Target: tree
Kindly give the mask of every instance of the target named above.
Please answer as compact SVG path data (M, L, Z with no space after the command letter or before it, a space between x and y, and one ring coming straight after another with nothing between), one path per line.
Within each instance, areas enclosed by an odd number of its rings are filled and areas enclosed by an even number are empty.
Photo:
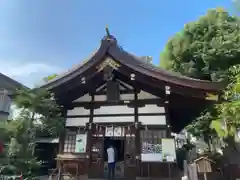
M1 160L0 162L1 168L0 174L14 175L22 173L25 174L23 175L29 174L33 175L34 171L36 171L40 166L40 162L36 160L36 159L32 153L33 142L29 140L31 139L30 138L26 138L27 136L26 132L28 129L28 125L27 121L22 114L15 120L9 121L4 124L5 128L7 131L8 139L5 140L6 148L5 148L3 153L1 153Z
M41 136L54 136L54 137L58 136L61 131L62 131L64 126L63 122L64 123L62 115L62 108L58 105L54 99L54 96L50 92L45 89L40 88L36 88L32 90L26 89L21 89L17 91L17 95L15 99L15 101L18 106L19 107L24 109L28 112L31 117L28 124L31 129L32 125L32 124L35 120L35 126L37 134Z
M160 65L164 68L177 72L187 76L199 79L206 80L217 80L221 79L225 76L228 69L232 66L240 63L240 23L239 18L231 16L225 11L221 8L217 8L208 11L206 15L201 17L197 21L189 23L184 26L183 30L178 33L172 38L168 42L164 50L161 55Z
M220 138L222 138L227 144L233 146L231 147L235 147L235 142L236 134L238 131L240 127L240 74L240 67L239 65L237 66L233 66L229 71L229 78L231 82L228 86L223 95L222 98L224 101L220 104L216 105L216 109L218 112L216 117L211 123L211 128L215 130Z
M63 125L62 110L60 106L58 106L51 93L44 89L38 88L33 89L21 89L16 92L14 96L14 100L17 106L21 108L21 112L17 119L4 123L0 126L6 136L5 143L8 144L6 150L2 155L5 160L0 162L2 169L1 173L17 173L21 172L25 174L29 174L33 175L34 171L38 169L40 162L36 160L34 155L35 143L37 137L45 136L46 137L52 136L57 137L63 129Z
M194 121L186 127L187 132L188 132L194 136L195 137L203 139L204 141L208 146L208 150L211 151L212 151L211 143L212 144L213 142L213 140L216 136L216 132L212 129L210 127L212 120L212 119L216 117L214 116L216 113L216 112L214 108L210 108L212 109L206 109L206 110L202 112L200 116L195 119L197 120Z

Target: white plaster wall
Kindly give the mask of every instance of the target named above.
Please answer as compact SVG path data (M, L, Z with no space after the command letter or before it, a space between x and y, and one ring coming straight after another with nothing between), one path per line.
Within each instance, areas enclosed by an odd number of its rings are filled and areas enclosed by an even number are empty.
M140 122L144 125L166 125L166 117L163 115L161 115L156 116L139 116L139 122ZM117 116L115 117L94 117L93 122L98 123L107 123L124 122L134 122L134 116L126 116L120 117L122 116ZM80 117L82 118L67 118L66 122L66 126L68 127L79 126L85 126L85 125L89 120L88 116L87 118L83 117L85 118Z
M133 114L134 112L134 108L131 108L125 105L120 105L116 106L102 106L98 109L94 109L94 114L98 115L103 114ZM140 112L138 113L145 113L143 114L154 113L165 113L165 108L163 107L159 107L156 105L147 105L144 107L140 107L138 111ZM81 115L89 115L90 112L89 109L85 109L82 107L77 107L72 110L68 110L67 116Z
M149 93L144 91L140 91L140 93L138 93L138 99L155 99L159 97L153 95Z
M143 99L154 99L159 98L155 96L150 94L151 93L148 93L144 91L140 91L140 93L138 93L138 99L142 100ZM89 94L85 94L85 95L75 100L74 102L90 102L91 100L91 96ZM120 100L134 100L134 94L121 94L120 96ZM95 95L94 97L95 101L106 101L107 99L106 95Z
M75 115L89 115L90 114L90 110L89 109L85 109L82 107L77 107L71 110L68 110L67 114L68 116Z
M134 122L134 116L125 116L123 117L117 116L115 117L95 117L93 118L93 122L98 123L109 123L124 122Z
M131 108L126 105L121 105L123 106L102 106L98 109L96 109L94 110L94 114L98 115L101 114L131 114L129 113L133 114L134 112L134 108Z
M157 107L159 106L152 104L154 105L147 105L144 107L142 107L138 108L138 112L141 113L147 113L145 114L150 113L165 113L165 108L163 107Z
M80 117L82 118L67 118L66 121L66 127L74 127L85 126L87 122L88 124L89 120L89 117L84 118Z
M140 122L144 125L166 125L166 119L165 115L161 115L157 116L139 116L139 122Z
M166 119L165 115L146 116L149 113L164 113L165 111L164 107L159 107L156 105L147 105L144 107L139 108L139 113L146 114L144 117L144 115L139 116L139 121L144 125L166 125ZM93 110L95 115L112 114L132 114L134 113L134 109L126 106L102 106L101 108ZM107 117L94 117L93 122L103 123L126 122L134 122L134 117L133 115L131 116L127 116ZM79 118L67 118L66 122L66 126L85 126L85 124L89 121L89 117L83 117ZM70 116L79 115L89 115L89 110L83 108L78 107L68 111L68 115Z

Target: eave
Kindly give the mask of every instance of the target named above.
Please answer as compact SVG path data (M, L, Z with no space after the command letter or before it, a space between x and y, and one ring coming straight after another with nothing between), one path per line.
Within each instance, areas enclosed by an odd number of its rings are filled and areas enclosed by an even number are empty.
M218 92L225 88L225 83L221 82L213 82L194 79L187 77L181 76L172 72L167 71L155 66L151 64L140 60L140 58L133 55L125 51L119 47L115 38L105 38L101 42L100 47L96 53L84 63L69 71L61 75L41 87L49 89L54 89L63 85L75 78L80 77L85 73L91 69L96 69L96 67L102 60L103 62L104 57L108 56L112 57L115 61L120 63L131 70L132 72L140 74L146 76L155 80L156 81L163 82L167 84L172 84L180 87L185 88L195 89L208 92Z

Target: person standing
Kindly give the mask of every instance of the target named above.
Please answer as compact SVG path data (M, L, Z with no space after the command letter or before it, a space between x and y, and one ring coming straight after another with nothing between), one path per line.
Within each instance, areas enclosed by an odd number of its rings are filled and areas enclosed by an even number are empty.
M108 160L108 180L114 180L115 174L115 165L116 161L115 156L115 149L111 144L107 150Z

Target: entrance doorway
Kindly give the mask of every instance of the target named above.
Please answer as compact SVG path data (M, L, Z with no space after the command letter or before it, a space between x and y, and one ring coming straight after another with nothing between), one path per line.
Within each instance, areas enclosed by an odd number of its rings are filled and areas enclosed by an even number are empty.
M116 157L116 161L115 177L118 178L124 178L124 137L105 137L104 140L104 175L106 179L108 175L108 163L107 148L111 147L109 146L111 145L115 148L117 152Z

